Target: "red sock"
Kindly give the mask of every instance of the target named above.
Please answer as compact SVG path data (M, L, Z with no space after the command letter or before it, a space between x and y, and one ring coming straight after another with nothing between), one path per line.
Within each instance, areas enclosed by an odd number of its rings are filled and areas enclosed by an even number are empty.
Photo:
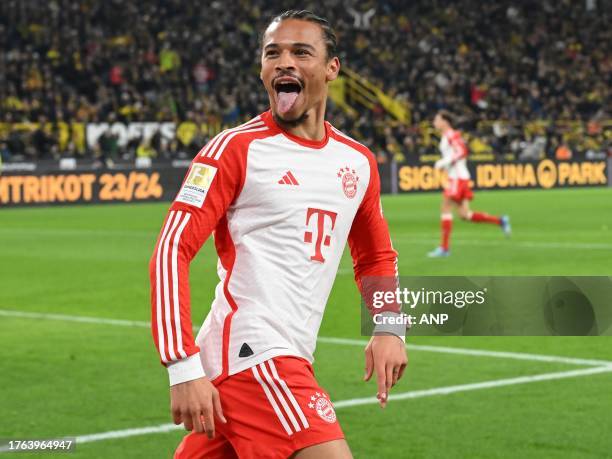
M443 215L441 222L441 248L447 251L449 248L449 240L452 229L452 217L444 217Z
M500 225L501 221L500 217L490 215L486 213L482 212L473 212L471 217L471 221L474 222L482 222L494 224Z

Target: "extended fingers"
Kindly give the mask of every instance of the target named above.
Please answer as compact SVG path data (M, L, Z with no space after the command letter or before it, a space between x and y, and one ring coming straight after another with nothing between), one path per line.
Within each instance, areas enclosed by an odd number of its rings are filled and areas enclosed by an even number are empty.
M193 428L189 430L191 430L196 431L194 432L200 433L204 432L204 423L202 418L200 414L193 412L191 416L192 424Z
M204 429L208 438L212 439L214 437L215 431L214 419L213 414L212 403L208 403L203 410L202 415L204 422Z
M386 381L387 377L386 370L384 363L380 363L376 365L376 369L378 389L378 397L383 408L386 404L387 396L387 385Z
M217 416L223 423L227 423L227 421L225 417L224 416L220 398L220 397L217 391L213 395L213 404L214 410Z
M398 373L396 383L402 377L407 366L407 363L402 363L404 364L400 365Z
M179 409L173 407L172 410L171 409L174 424L179 425L182 423L182 417L181 413Z
M193 417L189 411L186 411L182 413L182 417L183 423L185 430L190 431L192 431L194 427L193 421Z

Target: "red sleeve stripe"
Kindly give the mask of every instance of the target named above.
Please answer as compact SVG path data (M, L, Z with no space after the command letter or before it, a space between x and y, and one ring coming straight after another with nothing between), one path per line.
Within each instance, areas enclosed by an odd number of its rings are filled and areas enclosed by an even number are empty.
M163 363L168 363L169 359L166 353L165 338L165 334L163 328L162 315L161 282L160 283L161 275L161 258L162 246L168 233L168 231L175 217L176 213L175 211L171 211L167 219L159 241L156 256L156 275L155 273L156 281L156 319L159 352Z
M162 304L165 321L165 337L167 338L168 352L171 361L178 360L174 351L174 340L172 328L172 324L169 305L170 303L170 295L168 274L168 250L169 242L181 219L183 213L182 211L178 211L171 227L162 245L162 268L163 290Z
M173 288L172 286L173 298L174 328L176 333L177 349L182 359L187 357L183 344L183 328L181 324L179 293L178 255L181 234L188 223L192 214L186 213L175 234L172 247L172 274Z
M178 249L181 235L192 214L179 211L171 211L165 226L160 240L156 257L156 276L157 298L156 307L159 349L162 360L165 363L188 357L183 345L180 315L178 266ZM172 240L171 267L171 272L169 272L169 262L168 258L170 242ZM170 280L172 284L172 304L170 296ZM176 335L176 350L175 347L175 333ZM162 322L162 313L164 318Z
M200 156L211 157L213 156L212 152L213 153L223 138L229 134L236 131L247 129L252 127L265 125L264 124L259 115L248 122L231 129L224 130L212 139L201 151Z

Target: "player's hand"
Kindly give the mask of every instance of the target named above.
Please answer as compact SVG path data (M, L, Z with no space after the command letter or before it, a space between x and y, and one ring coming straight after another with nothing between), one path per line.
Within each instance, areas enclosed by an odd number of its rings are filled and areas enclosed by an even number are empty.
M383 409L386 405L390 388L394 386L402 376L407 365L408 359L405 344L398 336L385 334L372 337L365 349L365 359L366 363L364 380L369 381L374 371L376 372L378 389L377 397Z
M178 425L183 423L186 430L193 431L201 433L206 432L208 438L213 438L215 433L214 414L223 424L227 422L223 414L218 389L205 377L174 385L170 387L171 409L174 423Z

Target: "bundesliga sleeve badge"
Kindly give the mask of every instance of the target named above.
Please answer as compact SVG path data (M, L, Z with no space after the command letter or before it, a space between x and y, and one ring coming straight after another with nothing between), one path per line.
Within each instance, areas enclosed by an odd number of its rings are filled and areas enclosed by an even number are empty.
M188 176L178 194L175 202L181 202L198 207L202 207L204 201L213 179L217 171L216 167L204 164L193 163L191 167Z

